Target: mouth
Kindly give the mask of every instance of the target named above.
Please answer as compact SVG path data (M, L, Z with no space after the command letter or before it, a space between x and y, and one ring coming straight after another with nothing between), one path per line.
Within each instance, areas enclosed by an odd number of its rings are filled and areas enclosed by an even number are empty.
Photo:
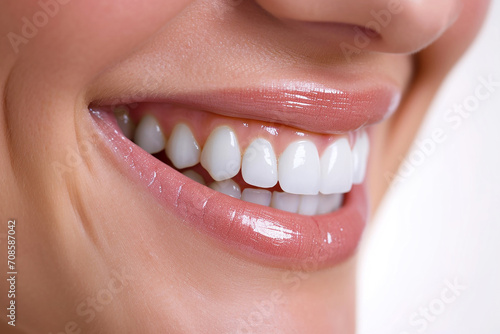
M392 89L378 88L363 92L350 93L296 84L293 89L278 88L217 92L158 100L142 97L113 99L113 103L102 101L91 104L89 109L107 149L121 171L136 182L142 190L154 196L160 205L177 216L179 220L213 237L231 253L268 265L280 267L305 267L318 269L338 264L355 253L368 218L368 205L365 183L370 141L366 126L385 118L396 108L399 95Z

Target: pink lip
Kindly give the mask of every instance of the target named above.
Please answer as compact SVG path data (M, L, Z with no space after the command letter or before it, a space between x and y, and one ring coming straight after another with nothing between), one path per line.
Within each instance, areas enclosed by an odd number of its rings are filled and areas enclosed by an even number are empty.
M376 86L368 85L362 89L360 84L355 90L349 89L345 90L333 89L316 83L290 82L282 83L276 82L271 85L256 88L238 89L234 88L200 93L190 93L186 96L178 95L172 97L164 96L132 98L113 100L113 104L127 104L135 102L148 102L171 103L185 105L194 109L209 110L210 112L232 117L254 119L269 122L276 122L300 129L318 133L335 134L356 130L363 126L376 123L390 116L396 109L400 101L401 93L395 86L387 82ZM101 100L100 105L111 104Z
M122 136L111 113L98 111L99 107L92 107L94 119L107 141L118 166L156 197L166 210L175 214L182 221L220 240L223 247L258 262L273 266L288 267L307 266L314 269L335 265L353 255L359 243L368 216L368 206L365 185L354 186L351 192L345 195L343 207L332 214L316 216L303 216L245 202L214 191L191 180L146 152ZM351 131L386 118L396 109L401 93L387 81L381 80L378 85L358 85L357 89L344 91L325 88L317 84L293 83L274 83L263 88L233 89L174 97L166 95L151 94L149 99L143 96L105 101L100 101L99 106L126 104L137 102L155 102L180 105L233 117L275 122L318 133L338 133Z

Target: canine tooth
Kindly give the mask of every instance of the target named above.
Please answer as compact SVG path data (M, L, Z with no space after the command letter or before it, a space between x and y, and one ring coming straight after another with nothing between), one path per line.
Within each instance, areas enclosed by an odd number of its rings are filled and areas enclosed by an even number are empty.
M297 213L299 207L300 201L300 195L293 194L282 192L274 191L271 202L271 207L281 210L293 213Z
M129 112L127 107L123 106L119 106L114 109L113 112L115 116L117 123L125 137L129 138L127 139L132 139L134 135L135 129L135 124L131 118L130 117Z
M160 127L157 121L154 117L150 115L145 115L141 120L135 131L134 140L136 144L142 148L147 152L151 154L157 153L164 149L165 145L164 137Z
M241 169L243 178L245 182L251 185L263 188L269 188L274 186L277 184L278 180L277 159L272 146L270 142L262 138L258 138L251 143L246 150L242 159L242 164Z
M165 150L168 157L176 168L181 169L194 166L200 162L200 148L191 130L186 124L180 123L175 126L167 143Z
M345 138L341 138L329 146L326 149L321 158L321 179L320 192L324 194L341 193L345 193L351 191L353 180L353 159L351 149L348 140Z
M210 174L215 181L220 181L232 178L233 177L238 174L241 164L241 154L237 137L234 131L230 128L226 126L222 126L215 129L208 138L203 148L201 155L201 164Z
M369 139L367 133L364 131L362 131L356 142L352 151L353 157L353 183L358 184L362 183L365 177L366 170L367 166L369 151Z
M182 173L182 174L193 180L203 185L207 185L206 184L202 176L196 172L192 170L188 170Z
M318 194L320 186L320 182L321 172L319 155L315 144L307 140L302 140L291 143L280 156L278 165L279 171L279 182L281 187L285 192L294 194L313 195Z
M342 206L343 200L343 195L341 194L336 194L324 195L320 194L319 197L319 201L318 205L317 212L318 215L330 213L337 210Z
M301 198L299 206L298 213L304 215L314 215L316 214L319 203L319 195L302 195Z
M256 204L264 205L265 206L269 206L271 203L272 193L269 191L261 189L257 189L247 188L243 190L241 198L244 201Z
M231 179L227 179L229 180L219 181L213 182L209 187L214 190L235 198L240 199L241 197L241 191L239 185Z

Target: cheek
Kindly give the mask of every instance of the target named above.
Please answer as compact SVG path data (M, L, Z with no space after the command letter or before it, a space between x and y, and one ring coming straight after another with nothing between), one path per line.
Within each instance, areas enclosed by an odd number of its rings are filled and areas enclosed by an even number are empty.
M7 126L13 129L22 129L33 128L48 143L53 139L55 144L62 136L71 137L71 128L75 121L75 106L85 104L82 95L88 83L102 71L130 53L149 36L161 28L190 2L185 0L170 1L156 0L149 0L146 7L142 1L134 0L113 1L99 0L78 1L74 0L50 0L32 1L29 6L10 0L0 4L0 33L11 38L3 38L0 47L0 76L5 79ZM17 152L40 152L40 141L33 136L26 138L21 131L14 131L20 136L16 141ZM64 129L64 134L60 131L40 132L48 126L54 129ZM43 153L39 153L40 159L44 161ZM77 106L77 110L85 110Z

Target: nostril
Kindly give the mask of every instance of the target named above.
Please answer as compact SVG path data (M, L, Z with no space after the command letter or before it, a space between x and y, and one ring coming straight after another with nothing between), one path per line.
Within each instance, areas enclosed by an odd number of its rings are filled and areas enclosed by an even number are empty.
M356 54L362 51L390 53L411 53L419 51L437 39L454 21L462 5L462 1L450 0L426 0L414 1L392 0L255 0L261 8L283 22L293 22L296 27L302 28L302 34L308 34L309 39L320 40L332 46L332 42L342 49L356 50Z
M381 30L380 26L369 24L364 26L360 25L344 23L324 22L303 22L301 23L304 27L306 26L311 29L316 29L318 33L321 31L330 33L330 34L334 33L341 36L347 36L351 35L354 36L358 35L370 39L379 39L381 36Z

